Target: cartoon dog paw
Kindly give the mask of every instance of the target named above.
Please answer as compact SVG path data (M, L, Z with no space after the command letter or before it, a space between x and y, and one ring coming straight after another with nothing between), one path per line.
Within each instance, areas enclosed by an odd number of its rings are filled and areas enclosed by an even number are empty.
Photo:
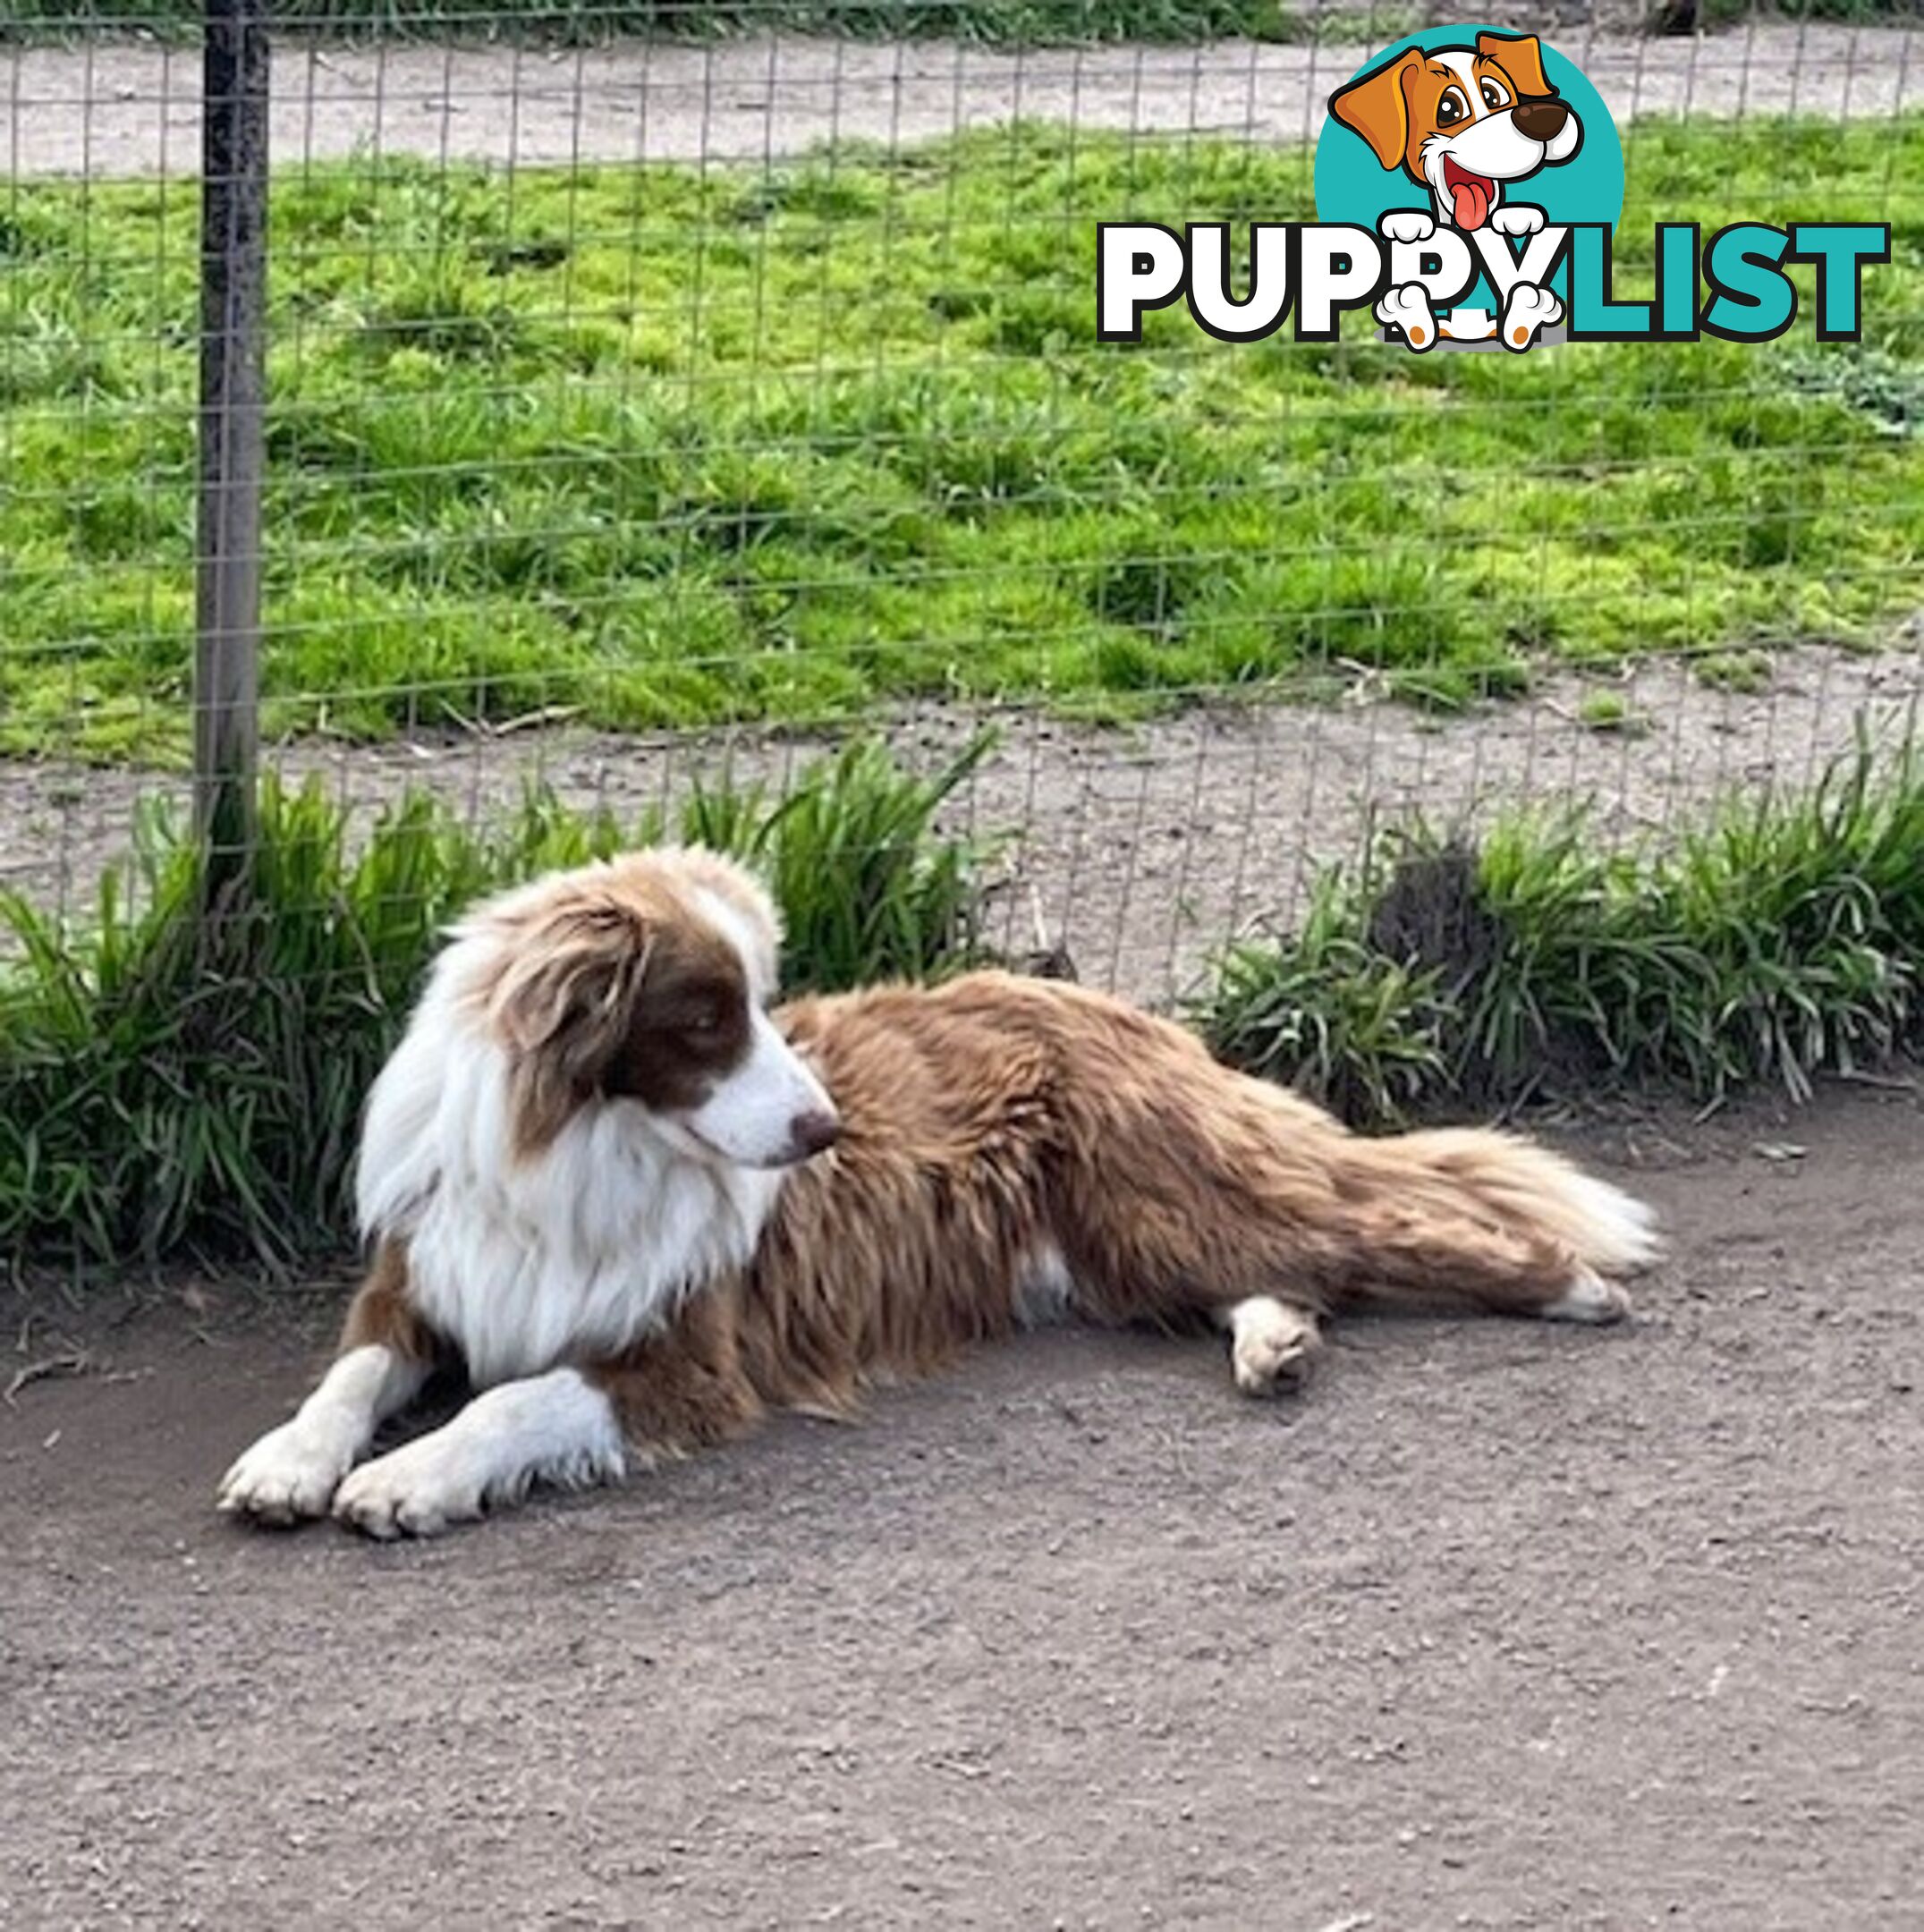
M1545 225L1545 213L1540 208L1521 204L1497 208L1489 216L1489 226L1505 236L1525 236L1538 233Z
M1436 223L1428 213L1418 210L1395 210L1384 214L1379 222L1379 233L1392 242L1416 243L1430 239L1436 233Z
M1504 305L1499 334L1504 347L1518 353L1528 349L1541 329L1561 320L1564 306L1555 295L1538 285L1521 282L1513 287Z
M1421 284L1411 283L1391 289L1376 303L1373 312L1377 322L1386 328L1400 329L1411 350L1420 352L1428 350L1436 342L1438 332L1427 291Z

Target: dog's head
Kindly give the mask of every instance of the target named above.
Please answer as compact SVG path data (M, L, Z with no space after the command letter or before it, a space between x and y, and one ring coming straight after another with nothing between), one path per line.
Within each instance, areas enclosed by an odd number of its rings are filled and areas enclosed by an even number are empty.
M507 1057L511 1144L524 1157L539 1153L584 1109L640 1109L652 1129L675 1150L698 1162L757 1167L789 1166L822 1151L838 1137L839 1119L822 1084L780 1033L765 1008L776 991L779 924L767 894L742 869L709 852L662 848L553 875L479 909L458 927L455 938L474 962L463 991L476 1021Z
M1581 143L1580 119L1547 80L1537 37L1479 33L1474 48L1407 49L1333 95L1329 106L1335 118L1364 138L1385 170L1399 170L1433 191L1437 205L1462 230L1477 229L1501 199L1502 183L1525 179L1546 165L1570 161Z

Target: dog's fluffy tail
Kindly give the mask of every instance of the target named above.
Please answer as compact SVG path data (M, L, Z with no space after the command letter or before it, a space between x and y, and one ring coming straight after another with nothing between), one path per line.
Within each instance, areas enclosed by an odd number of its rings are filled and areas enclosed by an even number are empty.
M1411 1167L1437 1175L1505 1220L1546 1233L1566 1246L1580 1262L1608 1275L1632 1275L1655 1261L1660 1250L1652 1209L1619 1189L1581 1171L1565 1158L1530 1140L1490 1130L1458 1129L1414 1133L1381 1145L1394 1147Z
M1360 1219L1355 1233L1360 1267L1347 1284L1354 1299L1403 1301L1468 1301L1486 1307L1587 1320L1612 1320L1628 1311L1628 1300L1613 1282L1649 1266L1661 1251L1652 1212L1646 1205L1539 1145L1510 1134L1487 1130L1450 1129L1345 1143L1343 1151Z

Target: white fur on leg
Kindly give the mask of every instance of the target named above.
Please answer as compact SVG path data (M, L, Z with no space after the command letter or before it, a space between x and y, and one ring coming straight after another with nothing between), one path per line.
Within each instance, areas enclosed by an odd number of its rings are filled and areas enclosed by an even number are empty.
M1321 1339L1314 1315L1269 1296L1255 1296L1241 1301L1218 1316L1232 1333L1232 1365L1238 1388L1247 1394L1260 1395L1273 1392L1281 1382L1296 1383L1304 1377Z
M1587 1268L1580 1270L1564 1293L1555 1301L1544 1305L1540 1312L1544 1318L1600 1325L1616 1322L1630 1315L1632 1303L1626 1291Z
M377 1538L435 1535L458 1521L478 1518L492 1502L519 1498L537 1480L578 1488L620 1479L626 1470L621 1434L609 1399L573 1368L559 1368L540 1376L502 1385L480 1394L445 1427L357 1469L338 1488L333 1512L340 1521Z
M263 1523L283 1526L326 1513L338 1484L369 1445L380 1420L404 1406L420 1388L422 1367L383 1344L368 1344L342 1354L292 1419L261 1437L235 1462L218 1487L216 1505L223 1512L245 1515Z

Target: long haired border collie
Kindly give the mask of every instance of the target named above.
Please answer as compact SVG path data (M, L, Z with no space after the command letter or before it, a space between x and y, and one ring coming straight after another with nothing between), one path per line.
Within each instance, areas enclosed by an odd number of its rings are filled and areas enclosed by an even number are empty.
M1236 1385L1260 1395L1305 1373L1326 1314L1369 1302L1465 1308L1595 1322L1627 1312L1618 1277L1656 1253L1646 1208L1522 1139L1469 1129L1360 1139L1299 1097L1221 1067L1181 1028L1078 987L979 971L936 987L892 987L767 1007L776 985L777 920L765 892L737 867L702 850L656 850L549 877L479 907L455 927L402 1042L373 1088L360 1157L357 1206L373 1264L348 1313L337 1359L294 1416L242 1454L219 1487L220 1508L267 1524L332 1514L374 1537L430 1536L544 1483L580 1487L741 1433L774 1408L846 1414L867 1383L924 1373L968 1344L1059 1315L1109 1323L1200 1319L1227 1332ZM477 1394L441 1428L366 1462L377 1428L444 1365L462 1368Z

